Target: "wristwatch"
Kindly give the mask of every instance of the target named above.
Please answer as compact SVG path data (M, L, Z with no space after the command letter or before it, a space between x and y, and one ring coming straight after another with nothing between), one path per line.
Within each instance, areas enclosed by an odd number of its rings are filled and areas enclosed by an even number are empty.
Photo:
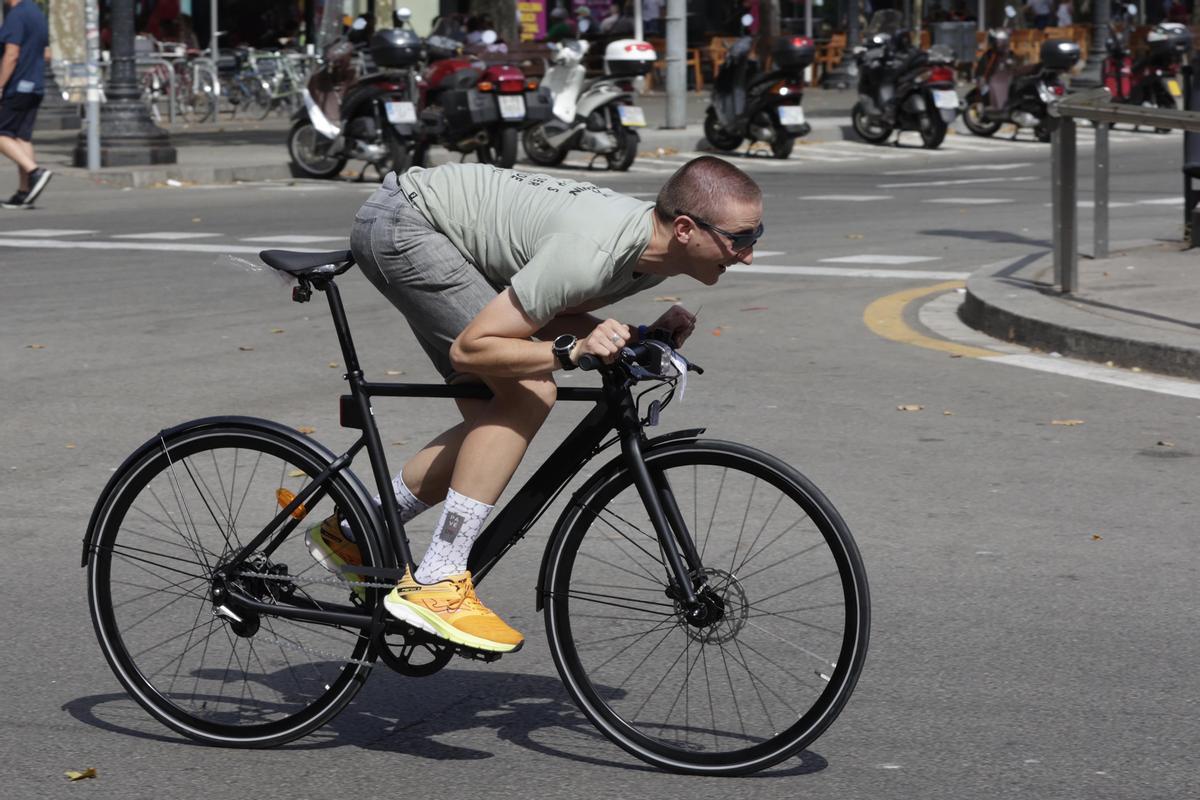
M553 352L564 370L572 370L578 367L571 359L571 353L577 342L577 338L569 334L564 334L557 337L553 343Z

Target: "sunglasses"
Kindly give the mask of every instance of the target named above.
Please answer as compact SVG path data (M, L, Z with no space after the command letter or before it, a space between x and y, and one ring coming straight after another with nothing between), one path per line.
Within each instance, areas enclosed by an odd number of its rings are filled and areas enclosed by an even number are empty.
M677 216L687 216L699 227L709 230L726 238L730 241L732 250L739 252L749 249L760 239L764 232L764 226L762 222L753 230L737 232L730 232L709 223L689 213L676 209L674 213Z

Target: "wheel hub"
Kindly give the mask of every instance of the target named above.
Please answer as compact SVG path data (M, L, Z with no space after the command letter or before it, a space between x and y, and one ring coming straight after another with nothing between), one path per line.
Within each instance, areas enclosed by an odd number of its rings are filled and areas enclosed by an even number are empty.
M749 611L746 593L736 576L725 570L713 568L704 568L706 582L697 592L698 606L686 610L678 599L674 599L675 609L685 631L690 638L703 644L721 644L735 639L746 624Z

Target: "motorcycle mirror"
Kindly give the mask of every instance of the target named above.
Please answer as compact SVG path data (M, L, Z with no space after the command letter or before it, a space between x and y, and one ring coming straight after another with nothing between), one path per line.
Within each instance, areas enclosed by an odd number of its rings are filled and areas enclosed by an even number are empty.
M351 26L352 30L358 31L365 30L367 26L367 20L361 16L354 20Z
M493 30L486 30L481 33L481 41L486 45L492 45L497 41L498 37L497 33Z
M1008 4L1005 8L1005 13L1008 18L1012 19L1016 17L1017 13L1014 7Z
M755 20L752 14L747 13L741 17L741 22L742 26L748 28L753 25Z
M1138 7L1131 3L1126 6L1127 12L1130 17L1136 17L1138 12Z

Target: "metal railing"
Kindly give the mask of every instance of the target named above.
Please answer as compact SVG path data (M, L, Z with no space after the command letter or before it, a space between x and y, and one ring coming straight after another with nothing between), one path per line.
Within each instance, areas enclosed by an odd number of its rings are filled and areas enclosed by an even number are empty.
M1076 118L1095 122L1094 225L1094 258L1107 258L1108 252L1109 151L1108 123L1141 125L1200 133L1200 111L1179 111L1112 103L1109 91L1105 87L1090 91L1072 94L1050 106L1049 115L1058 118L1052 136L1052 192L1055 281L1065 295L1078 289Z

